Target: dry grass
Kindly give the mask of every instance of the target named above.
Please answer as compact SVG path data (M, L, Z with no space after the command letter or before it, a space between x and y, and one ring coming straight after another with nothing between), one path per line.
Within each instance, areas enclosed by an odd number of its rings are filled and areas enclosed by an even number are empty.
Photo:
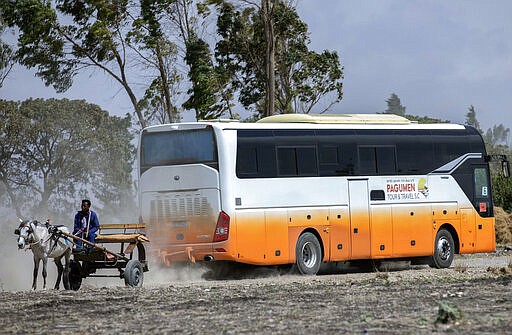
M488 267L486 271L495 275L512 275L512 268L510 265L506 267Z
M376 279L386 280L389 279L389 274L386 272L378 272L376 275Z
M494 207L495 221L496 221L495 225L496 233L496 244L512 244L512 214L506 213L502 208L498 207Z
M459 263L461 264L457 264L454 266L454 270L458 272L463 273L467 271L468 267L468 265L464 263Z
M507 265L508 266L500 267L488 267L486 271L496 275L512 275L512 259L511 257Z

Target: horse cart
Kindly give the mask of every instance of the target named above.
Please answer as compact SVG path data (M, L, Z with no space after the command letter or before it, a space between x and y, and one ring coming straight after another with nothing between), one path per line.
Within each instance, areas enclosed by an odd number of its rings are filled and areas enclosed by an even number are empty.
M71 240L80 241L90 247L80 250L73 250L73 258L70 264L69 282L71 289L76 290L80 288L83 279L89 277L118 277L125 280L125 285L134 287L143 285L143 273L148 271L148 264L146 258L146 253L144 243L149 241L143 232L145 225L141 224L101 224L94 243L68 233L62 232L60 234ZM119 274L97 274L98 269L118 270ZM110 250L104 247L104 245L117 245L120 251L116 252ZM136 253L137 259L134 258Z

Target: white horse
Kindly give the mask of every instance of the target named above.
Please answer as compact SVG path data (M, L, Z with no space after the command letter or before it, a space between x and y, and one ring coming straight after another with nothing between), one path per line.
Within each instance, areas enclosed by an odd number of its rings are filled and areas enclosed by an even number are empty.
M32 289L35 290L37 285L37 278L40 260L43 261L42 275L44 280L43 289L46 289L47 265L48 258L53 258L58 270L58 277L54 288L58 290L60 285L61 278L63 279L63 283L66 290L70 289L69 279L71 248L71 244L64 238L59 238L59 231L69 233L68 229L63 226L50 226L49 223L43 224L35 220L31 221L28 220L24 221L20 220L20 226L15 230L15 234L19 235L17 244L19 249L23 249L28 245L33 254L34 264ZM62 257L65 261L64 268L61 262Z

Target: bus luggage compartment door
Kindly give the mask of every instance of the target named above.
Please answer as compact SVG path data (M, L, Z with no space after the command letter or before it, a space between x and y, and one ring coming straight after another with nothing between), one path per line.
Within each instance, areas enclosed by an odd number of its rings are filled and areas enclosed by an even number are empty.
M370 252L371 248L370 241L370 234L369 223L370 219L369 210L368 180L364 179L358 179L356 180L349 180L349 204L350 216L351 238L351 259L367 259L371 257Z

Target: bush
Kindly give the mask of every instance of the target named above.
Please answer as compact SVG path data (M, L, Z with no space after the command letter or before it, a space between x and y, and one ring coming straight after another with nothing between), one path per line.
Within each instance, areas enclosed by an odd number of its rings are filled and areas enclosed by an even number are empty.
M506 178L500 175L497 175L492 177L493 185L494 201L495 205L501 207L506 211L511 212L512 210L512 178Z
M496 244L508 244L512 243L512 214L507 213L503 208L499 207L494 207L495 221Z

